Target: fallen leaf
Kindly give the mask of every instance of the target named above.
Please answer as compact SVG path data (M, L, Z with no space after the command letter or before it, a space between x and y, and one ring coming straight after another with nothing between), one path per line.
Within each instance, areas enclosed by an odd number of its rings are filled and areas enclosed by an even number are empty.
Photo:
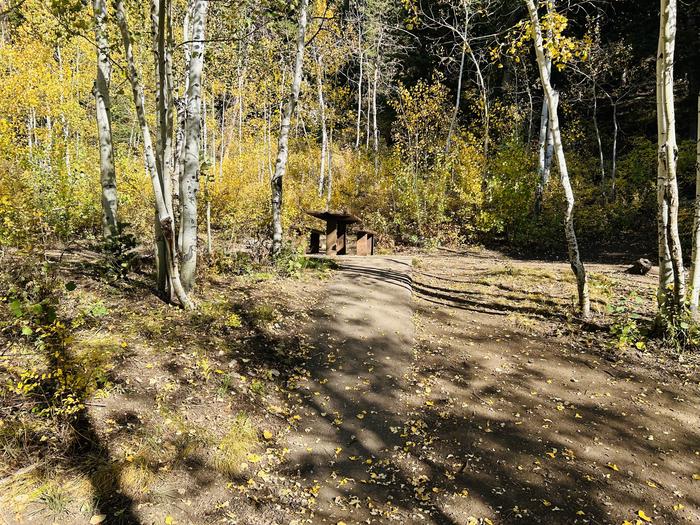
M90 519L89 523L91 524L89 525L97 525L105 521L107 515L103 514L99 514L101 515L93 515Z
M611 469L617 472L619 471L619 467L616 464L612 463L608 463L606 466Z
M643 520L647 522L652 522L652 519L648 516L647 516L643 510L639 510L637 514Z

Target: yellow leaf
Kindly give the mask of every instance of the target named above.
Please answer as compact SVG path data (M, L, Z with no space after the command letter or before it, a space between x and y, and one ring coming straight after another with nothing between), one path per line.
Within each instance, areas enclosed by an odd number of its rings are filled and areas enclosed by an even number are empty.
M637 514L643 520L647 522L652 522L652 519L648 516L647 516L643 510L639 510Z
M97 515L93 515L90 519L89 523L91 524L89 525L96 525L100 524L105 521L107 515L101 514Z
M608 462L607 467L617 472L619 471L619 467L615 464L613 463L609 463Z
M653 481L649 480L647 480L646 483L649 487L654 488L658 488L658 486Z
M684 507L685 509L684 505L679 503L673 506L673 510L682 510Z
M700 480L700 474L696 473L695 472L692 476L692 479L695 480Z
M545 507L548 507L552 505L553 504L549 501L545 499L543 499L542 502Z
M165 517L165 524L168 525L173 525L174 521L172 517L172 516L169 515Z
M365 415L362 413L358 413L356 416L357 418L361 420L364 419Z
M273 436L272 432L268 430L263 431L263 435L264 439L269 440L271 440Z

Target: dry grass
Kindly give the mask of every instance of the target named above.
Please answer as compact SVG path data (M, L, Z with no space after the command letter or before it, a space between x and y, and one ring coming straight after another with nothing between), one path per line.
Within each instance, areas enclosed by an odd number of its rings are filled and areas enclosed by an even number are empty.
M216 448L213 460L213 465L218 472L230 477L235 477L241 475L247 466L245 462L248 456L255 448L259 443L257 431L248 417L242 414L239 414L227 434L223 436Z

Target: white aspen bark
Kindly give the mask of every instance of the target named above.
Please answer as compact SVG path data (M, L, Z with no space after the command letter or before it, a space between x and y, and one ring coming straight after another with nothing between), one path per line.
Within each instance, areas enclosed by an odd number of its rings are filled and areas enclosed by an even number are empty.
M598 123L597 112L598 114L597 93L595 82L593 88L593 121L595 134L598 147L599 159L599 165L601 181L601 187L605 197L605 177L606 179L604 153L602 145L602 141Z
M678 191L676 174L678 150L676 141L674 95L673 91L674 81L673 75L675 50L676 18L676 0L661 0L659 51L657 59L657 94L659 141L657 187L658 224L659 242L659 288L657 293L660 321L665 323L672 319L682 310L685 299L685 279L678 225Z
M60 115L63 134L64 162L66 170L66 175L69 180L71 179L70 144L69 146L70 132L65 113L63 109L65 98L63 89L61 89L60 96L60 101L61 111ZM63 87L65 84L65 77L63 67L65 66L62 58L61 47L57 46L56 51L59 70L59 79ZM72 94L72 81L66 88L71 96Z
M185 130L184 168L180 182L181 216L181 227L180 245L182 284L187 292L193 288L195 280L197 257L197 193L199 189L200 151L202 84L202 74L204 58L204 46L205 30L208 0L192 0L192 40L188 78L187 107Z
M122 0L115 0L116 20L121 32L125 55L127 63L127 75L131 86L137 117L142 134L146 167L152 182L154 194L157 218L166 241L166 256L168 275L173 291L183 308L191 309L195 306L189 298L180 281L178 257L175 242L174 223L172 213L167 207L158 173L151 135L145 112L145 100L143 87L135 63L132 46L132 41Z
M219 181L223 183L223 163L225 155L225 151L227 150L225 128L226 120L225 120L227 108L227 91L224 91L222 103L221 125L220 130L219 164L218 169Z
M157 111L156 150L156 165L166 207L173 217L174 229L176 224L173 201L173 187L172 172L174 168L172 142L173 120L172 73L172 40L170 16L170 6L166 0L151 0L151 17L152 41L156 74ZM169 276L167 256L168 247L165 232L163 232L159 221L156 221L155 228L157 268L157 288L164 295L168 295L170 300L174 300L174 291Z
M327 181L326 189L327 193L326 198L326 210L329 210L331 205L332 192L333 176L333 159L332 155L333 143L333 128L331 124L329 136L328 159L328 171L326 179Z
M319 114L321 131L321 142L320 165L320 170L318 182L318 194L320 198L323 194L326 165L326 160L328 145L328 138L324 97L323 90L323 64L322 55L317 52L317 64L318 68L317 77L317 83L319 110Z
M375 64L374 79L373 83L372 100L372 108L373 130L373 144L375 155L375 162L377 159L376 155L379 150L379 134L377 116L377 93L379 78L379 69L378 64Z
M287 165L289 132L291 120L298 101L301 85L307 23L307 12L309 0L301 0L299 8L299 19L294 72L290 97L282 112L282 119L278 142L278 149L274 173L271 179L272 229L272 254L275 258L280 254L282 247L282 225L283 179Z
M360 141L361 118L362 110L362 97L363 75L363 65L364 59L362 47L362 33L360 29L358 40L358 53L360 62L359 67L358 87L357 104L356 134L355 149L359 149Z
M246 69L242 67L242 73L239 73L238 84L239 101L238 120L238 142L239 164L242 162L243 134L243 121L244 101L243 86ZM243 168L239 166L239 170Z
M111 120L111 108L109 91L111 80L111 73L110 50L106 27L107 9L107 0L93 0L93 12L95 28L95 38L97 51L97 77L93 89L96 105L96 116L100 157L100 180L102 191L102 216L103 236L108 237L114 235L118 232L117 199L117 190L112 137Z
M372 87L370 77L368 72L367 77L366 114L365 139L365 151L369 150L370 138L370 126L371 122L370 118L371 112L371 106L372 100L371 95Z
M575 200L568 173L567 165L561 138L557 108L558 102L558 94L552 87L547 69L547 60L545 54L541 26L534 0L525 0L534 29L534 42L540 77L548 104L549 122L562 185L564 191L566 203L565 216L565 230L570 264L577 280L579 307L583 318L588 318L590 314L590 301L587 275L581 259L574 226L574 208Z
M537 217L541 212L543 204L544 192L549 182L551 161L553 153L552 149L553 145L551 134L551 129L549 123L549 111L547 99L545 95L542 105L538 147L538 181L536 189L534 210ZM546 69L547 77L551 79L551 71L552 63L550 58L546 56Z
M696 193L694 207L694 220L693 231L692 254L691 289L690 298L690 309L696 317L700 300L700 204L700 92L698 95L697 147L696 160Z
M34 140L34 132L32 114L30 110L30 114L27 119L27 138L28 140L29 158L31 162L33 160Z
M461 96L463 76L466 54L466 49L467 43L463 41L460 63L455 104L446 141L445 152L448 153L450 152L452 138L453 136L461 101Z
M468 53L475 67L477 76L477 83L480 89L481 96L483 123L483 142L484 158L488 160L490 144L490 114L487 87L478 61L470 46L468 49Z
M618 138L619 132L619 125L617 115L617 101L613 103L613 123L614 127L613 134L613 140L611 160L611 170L610 174L611 180L611 199L614 203L616 199L616 183L617 161Z

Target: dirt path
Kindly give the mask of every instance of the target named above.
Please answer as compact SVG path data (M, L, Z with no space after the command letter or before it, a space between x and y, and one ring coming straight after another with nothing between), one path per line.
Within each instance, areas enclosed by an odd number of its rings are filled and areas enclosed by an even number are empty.
M289 437L289 464L316 499L312 523L419 523L471 525L525 523L559 524L696 523L700 516L700 502L697 497L699 431L697 366L674 363L634 349L634 335L630 335L626 350L613 350L607 330L593 326L586 330L567 317L572 303L573 284L566 265L513 260L491 252L470 255L411 258L345 258L312 317L316 320L309 333L313 355L296 390L300 395L298 430ZM598 321L606 319L603 311L620 298L632 312L653 310L653 277L634 278L612 265L590 265Z
M409 417L404 395L409 385L406 379L412 366L414 335L411 298L411 259L407 257L375 257L344 257L315 314L309 336L314 348L309 370L309 381L299 386L304 398L299 432L290 439L290 458L304 480L317 485L318 496L316 522L335 523L342 520L349 523L363 519L396 516L406 501L406 491L398 487L407 484L401 472L392 467L394 448L403 445L400 432Z

